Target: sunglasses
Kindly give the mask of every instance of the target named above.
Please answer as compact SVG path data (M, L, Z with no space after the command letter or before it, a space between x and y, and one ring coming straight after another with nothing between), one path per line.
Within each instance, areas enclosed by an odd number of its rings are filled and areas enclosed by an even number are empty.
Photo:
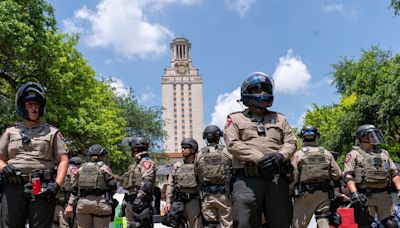
M29 101L25 103L25 106L28 108L34 108L32 107L39 108L40 107L40 103L38 102L33 101Z

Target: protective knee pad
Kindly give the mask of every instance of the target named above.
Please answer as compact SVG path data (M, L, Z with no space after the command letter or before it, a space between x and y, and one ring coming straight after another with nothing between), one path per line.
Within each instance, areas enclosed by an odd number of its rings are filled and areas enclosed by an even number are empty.
M394 217L391 217L384 219L382 222L386 228L398 228L398 224Z

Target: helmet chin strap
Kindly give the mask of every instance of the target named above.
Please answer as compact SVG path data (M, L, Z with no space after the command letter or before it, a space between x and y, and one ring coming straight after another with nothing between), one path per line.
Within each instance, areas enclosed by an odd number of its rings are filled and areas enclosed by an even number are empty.
M194 156L195 153L191 153L185 156L184 157L184 163L192 163L190 162L194 161ZM192 156L193 159L189 159L191 158L192 155L193 157Z

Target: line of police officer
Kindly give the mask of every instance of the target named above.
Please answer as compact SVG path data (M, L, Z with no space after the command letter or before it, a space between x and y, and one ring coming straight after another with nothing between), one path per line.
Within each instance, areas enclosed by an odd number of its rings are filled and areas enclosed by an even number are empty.
M340 170L330 152L317 145L316 140L320 134L314 126L305 126L300 133L305 146L296 153L296 139L286 119L282 114L267 110L273 104L273 80L263 73L255 72L244 81L241 88L241 100L248 109L228 115L225 127L225 137L226 149L221 143L222 131L216 126L208 126L202 134L208 145L199 151L195 139L185 138L181 144L184 161L176 163L168 179L167 196L167 215L163 223L176 227L188 225L192 227L214 226L229 227L260 227L263 220L266 227L306 227L312 214L316 214L319 227L328 227L330 202L333 198L332 189L339 186ZM57 195L68 172L68 158L64 140L58 129L41 122L45 105L44 91L39 84L28 82L17 91L16 102L17 112L24 118L22 122L7 128L0 138L0 168L7 179L3 189L1 223L3 227L22 227L27 220L31 227L51 227L53 218L48 216L55 208ZM400 190L399 172L386 151L379 146L385 143L382 133L372 125L362 125L355 131L360 144L347 154L343 178L350 192L350 197L356 210L356 220L360 225L369 226L372 219L387 227L395 227L394 210L387 191L388 183L393 182L396 189ZM76 205L77 227L107 227L113 209L110 197L117 187L116 178L103 160L107 153L101 145L92 145L88 151L89 162L82 165L73 176L70 196L64 212L65 217L73 218ZM149 141L140 137L129 138L134 162L119 181L128 192L125 198L127 202L126 215L130 227L152 227L152 195L155 178L154 164L147 153ZM294 209L290 189L295 194ZM368 217L364 222L362 215ZM59 166L54 169L55 162Z
M155 174L154 164L149 157L147 140L140 137L134 137L129 139L134 161L123 178L116 177L104 162L107 152L101 145L93 145L87 150L88 162L82 164L82 160L76 157L68 159L67 145L59 129L44 123L41 119L45 111L46 98L44 90L39 84L32 82L26 82L16 93L16 111L24 120L7 128L0 138L0 167L2 180L1 191L1 227L24 227L27 222L31 228L42 227L76 227L81 228L102 227L109 227L110 218L116 206L112 196L117 188L117 180L129 192L125 198L128 203L126 213L130 227L153 227L151 203Z
M314 126L304 126L299 135L303 141L303 147L296 153L296 140L286 119L282 114L267 110L273 104L273 80L263 73L255 72L244 81L241 87L241 101L248 107L244 111L232 113L228 116L225 126L225 141L230 162L224 163L224 148L215 141L207 139L207 127L203 135L209 145L198 152L197 142L193 139L184 139L181 144L184 162L175 164L168 180L167 201L168 214L164 223L174 227L182 227L186 225L193 227L212 226L219 223L220 227L231 227L230 223L225 222L219 207L221 200L211 208L206 206L214 204L209 198L215 194L227 194L224 199L232 199L221 203L226 206L232 204L233 227L303 227L307 227L313 214L316 215L318 227L338 226L341 222L336 211L331 205L336 195L349 199L348 197L335 191L340 187L340 178L342 178L350 192L351 203L355 210L356 221L360 227L370 227L373 222L388 227L398 227L394 215L394 207L387 190L391 182L400 193L400 174L387 152L379 146L386 143L380 130L369 124L360 126L355 133L360 144L347 154L343 176L331 152L318 146L317 139L320 135ZM217 175L225 173L224 186ZM223 135L218 130L214 130L214 137ZM221 169L230 171L224 173Z

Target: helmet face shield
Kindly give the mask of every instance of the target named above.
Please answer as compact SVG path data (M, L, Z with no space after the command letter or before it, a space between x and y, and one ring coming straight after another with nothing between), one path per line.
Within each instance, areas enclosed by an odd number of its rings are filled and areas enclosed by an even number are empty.
M386 140L385 140L383 135L379 129L372 129L368 131L367 132L366 137L368 137L368 142L373 145L380 145L387 144Z
M249 106L254 106L260 108L266 108L272 105L273 99L273 94L274 84L272 78L261 72L255 72L250 75L242 84L241 89L241 99L244 105Z
M263 93L271 95L273 91L272 84L269 84L265 82L261 82L261 83L249 86L248 89L247 89L250 94L261 94Z
M311 130L308 130L304 132L303 137L303 138L311 140L311 139L315 139L316 137L315 133Z
M315 126L311 125L307 125L302 128L300 133L299 134L300 137L307 141L315 141L320 135L317 128Z
M27 102L34 101L38 102L40 104L39 109L39 117L43 117L46 101L45 94L44 90L41 85L38 84L34 82L27 82L18 89L15 100L16 110L19 115L26 119L29 119L29 114L25 107L25 103Z

